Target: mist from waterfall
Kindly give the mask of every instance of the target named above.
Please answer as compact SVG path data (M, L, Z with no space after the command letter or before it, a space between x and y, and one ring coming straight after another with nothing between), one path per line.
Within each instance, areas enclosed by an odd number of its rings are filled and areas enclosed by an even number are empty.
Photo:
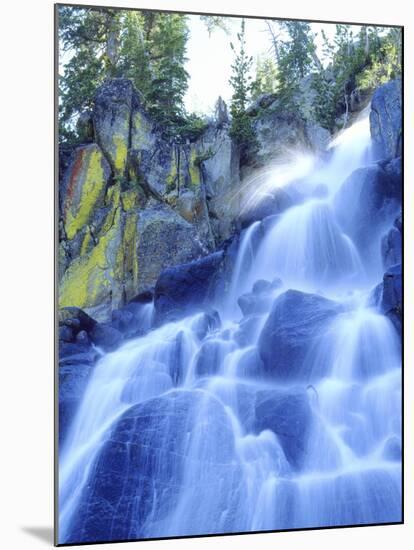
M222 319L221 327L203 329L205 314L198 312L181 320L162 325L106 354L97 362L60 454L59 488L60 542L88 540L87 503L97 478L111 465L107 475L118 475L117 464L110 462L111 442L123 441L130 433L129 414L136 414L133 446L141 445L139 464L124 463L124 485L120 490L119 503L127 492L130 500L122 533L115 521L107 527L108 540L130 539L392 522L401 520L401 390L400 339L392 323L372 305L371 289L382 280L380 248L375 263L347 233L337 213L335 198L350 173L370 162L368 113L332 142L327 160L312 159L296 184L288 177L286 191L294 184L304 198L279 215L251 224L242 234L227 295L218 295L214 305ZM289 290L318 296L333 304L329 319L306 350L298 377L268 374L258 367L258 346L273 306ZM260 307L245 321L249 323L241 341L241 313L237 300L260 280L269 281L266 292L260 295ZM147 468L133 485L134 468ZM281 185L276 166L272 179ZM265 183L269 191L272 172ZM280 350L273 349L276 361ZM298 340L304 337L298 328Z

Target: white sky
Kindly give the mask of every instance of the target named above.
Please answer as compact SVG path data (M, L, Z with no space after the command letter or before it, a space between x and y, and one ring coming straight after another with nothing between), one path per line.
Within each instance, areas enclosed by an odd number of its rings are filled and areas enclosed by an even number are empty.
M189 112L193 112L210 114L219 95L229 104L232 93L229 81L234 54L230 47L230 41L234 44L237 51L237 40L236 33L240 30L241 18L228 18L230 34L226 34L223 30L217 29L209 36L206 25L197 15L188 16L190 32L190 37L187 44L187 60L186 68L190 76L189 87L185 99L186 108ZM245 19L247 53L255 58L261 54L272 54L271 44L265 21L260 19ZM317 33L316 46L320 57L322 43L321 30L324 29L329 39L333 37L335 30L335 24L325 24L311 23L312 32ZM355 32L359 31L360 27L355 26Z

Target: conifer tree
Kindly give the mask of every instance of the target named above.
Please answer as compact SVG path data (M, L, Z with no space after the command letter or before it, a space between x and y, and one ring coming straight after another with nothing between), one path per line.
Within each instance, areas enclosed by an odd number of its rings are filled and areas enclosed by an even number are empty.
M247 54L246 49L245 20L243 19L241 23L241 28L239 33L237 33L238 45L238 50L231 42L231 47L235 54L234 61L232 65L232 74L230 81L233 91L230 108L231 118L232 116L230 134L236 141L239 144L242 158L246 154L247 150L255 145L255 135L251 119L247 113L246 110L251 93L252 79L250 72L253 64L253 58Z

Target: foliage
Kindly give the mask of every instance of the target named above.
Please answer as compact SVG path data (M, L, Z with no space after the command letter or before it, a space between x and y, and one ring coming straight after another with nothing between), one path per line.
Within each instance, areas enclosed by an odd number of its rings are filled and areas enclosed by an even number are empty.
M142 11L117 10L105 8L88 8L61 6L59 10L59 37L64 59L64 71L59 76L59 93L60 99L59 112L60 136L63 141L72 141L77 139L75 124L77 116L83 111L93 106L93 100L96 89L106 78L120 76L131 79L142 95L145 105L158 123L169 136L176 135L177 128L185 124L184 96L187 88L188 76L184 68L186 48L188 36L187 19L185 15Z
M344 114L344 126L348 120L351 94L372 92L377 86L399 75L401 70L401 38L399 29L392 29L385 35L379 28L362 26L358 34L354 36L351 25L336 25L336 34L331 44L324 34L324 55L329 64L326 68L313 75L312 86L315 92L314 105L314 114L317 121L323 126L331 131L335 129L335 121L340 114Z
M238 51L231 42L231 47L235 54L234 61L232 65L232 75L229 81L233 89L230 111L232 117L231 122L230 134L240 146L241 154L242 158L248 149L254 147L256 142L255 133L253 128L251 119L246 111L251 92L252 84L252 78L250 73L254 59L246 54L246 49L245 22L243 18L241 25L241 31L237 33L238 45Z
M278 51L278 92L281 100L285 108L296 111L301 111L300 93L300 81L314 68L316 56L314 37L309 23L294 21L287 21L280 24L287 38L279 42Z
M194 113L190 113L192 114L186 116L177 127L177 132L181 139L185 141L186 140L195 141L206 129L208 125L205 119Z
M204 15L200 15L200 19L205 25L210 36L215 30L223 30L227 34L229 33L228 20L226 17L222 16Z
M275 61L272 58L268 57L259 56L256 65L256 76L252 86L252 99L256 99L260 95L268 93L274 93L277 91L278 77L278 72Z
M360 90L370 92L380 85L390 80L401 76L401 35L399 29L392 28L389 32L380 42L379 46L372 52L368 64L361 73L357 75L357 85Z

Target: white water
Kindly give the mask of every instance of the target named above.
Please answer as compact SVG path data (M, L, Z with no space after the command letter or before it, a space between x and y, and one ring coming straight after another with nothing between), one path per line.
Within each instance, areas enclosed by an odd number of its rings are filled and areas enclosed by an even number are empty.
M95 369L60 456L60 542L84 540L76 528L80 504L96 481L94 465L121 416L131 406L160 395L171 400L174 388L191 393L195 398L183 432L177 435L175 448L167 449L154 471L166 487L178 487L174 501L159 495L154 481L152 509L141 519L132 513L131 526L121 534L123 538L139 538L386 522L401 519L401 463L395 452L401 433L401 386L399 337L390 321L367 305L368 292L383 276L379 270L374 281L351 239L342 231L332 208L332 200L349 173L369 160L369 132L366 116L336 140L331 160L317 171L313 168L304 184L309 198L263 226L257 221L243 235L228 294L221 301L222 328L199 339L200 314L166 325L102 357ZM251 367L260 334L275 296L290 288L317 293L337 300L344 307L308 352L305 363L310 382L296 383L293 387L264 377ZM297 392L308 396L309 433L297 464L289 453L282 436L269 427L257 429L254 409L268 393L291 400ZM244 347L236 342L240 313L236 300L259 279L272 280L280 276L284 286L269 294L267 311L258 316L248 334L250 340ZM165 460L176 461L181 472L179 480L166 473ZM174 426L160 422L158 437L165 442ZM323 183L327 191L323 198L314 198L313 189Z

